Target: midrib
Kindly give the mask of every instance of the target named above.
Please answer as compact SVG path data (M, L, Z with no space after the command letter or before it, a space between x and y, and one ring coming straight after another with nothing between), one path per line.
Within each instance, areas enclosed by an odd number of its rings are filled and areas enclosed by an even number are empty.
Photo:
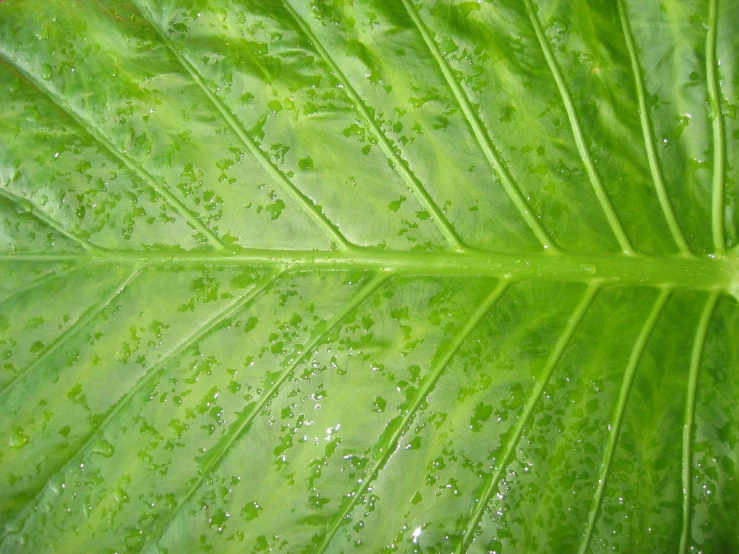
M605 283L653 286L671 286L679 288L727 290L735 291L739 286L739 258L733 257L716 258L689 256L656 256L618 254L530 253L507 253L480 251L423 253L382 251L360 248L352 248L347 250L323 251L250 249L231 252L144 252L120 250L103 250L74 254L45 254L23 253L0 254L0 261L34 261L39 263L57 261L84 261L148 266L216 264L267 266L280 266L293 269L342 269L361 268L415 275L505 276L518 280L540 279L545 280L591 282L597 280Z

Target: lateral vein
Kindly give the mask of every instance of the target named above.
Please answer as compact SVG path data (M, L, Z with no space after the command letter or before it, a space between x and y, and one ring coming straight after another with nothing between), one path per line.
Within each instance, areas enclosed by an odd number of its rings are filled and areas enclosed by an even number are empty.
M474 134L476 139L488 162L498 174L506 192L522 217L531 229L543 247L551 251L557 251L556 247L548 233L534 215L517 184L500 158L492 141L475 112L466 94L455 77L451 68L439 49L422 20L409 0L401 0L405 8L422 37L427 47L439 66L444 77Z
M718 76L718 65L716 53L717 43L718 11L718 0L710 0L709 9L709 27L707 35L706 52L706 67L709 95L710 115L712 119L714 160L713 161L712 206L712 232L715 252L720 255L724 254L726 249L725 238L724 206L725 196L726 149L723 116L721 108L721 94Z
M691 517L692 477L693 437L695 425L695 408L699 375L700 365L708 329L718 298L718 292L714 292L709 295L703 311L697 328L691 356L688 386L686 397L685 421L684 425L683 440L682 479L683 489L682 526L679 553L683 554L687 552L690 535Z
M651 174L663 213L674 241L681 252L687 254L691 251L679 224L664 182L654 141L646 98L646 94L635 44L623 0L617 0L617 7L622 26L624 36L631 63L639 106L639 112L644 142Z
M603 495L619 435L622 421L630 391L632 387L636 371L653 330L672 292L667 288L663 288L653 306L633 347L625 372L616 407L612 419L607 446L601 466L601 471L594 499L594 503L590 511L584 537L579 550L579 554L585 554L588 550L602 502Z
M298 365L305 360L320 343L330 331L334 329L348 315L382 286L391 277L386 274L378 274L371 281L364 285L352 299L328 322L323 330L318 334L303 348L292 353L290 358L294 358L294 362L284 369L274 383L259 399L251 409L243 413L243 419L235 421L209 454L206 461L197 478L184 495L181 495L179 500L175 507L159 520L140 551L146 552L147 546L157 542L164 534L178 513L187 503L203 482L218 466L239 438L247 431L251 424L290 377Z
M0 393L0 401L21 382L23 378L37 367L75 335L79 328L88 324L100 313L114 301L135 279L142 270L138 267L133 267L135 268L116 284L111 294L102 300L89 306L72 325L67 328L45 351L24 370L17 374Z
M189 57L176 49L169 38L155 22L150 13L140 5L140 0L132 0L144 19L150 24L166 47L208 98L226 123L267 172L300 203L308 214L330 237L338 246L347 250L353 246L343 235L335 224L329 220L319 207L309 198L274 164L246 131L244 127L220 98L205 84L205 80Z
M119 149L108 139L91 123L86 120L69 105L67 105L49 89L42 85L32 73L8 57L5 53L0 50L0 58L13 67L29 82L48 97L51 101L67 114L88 134L142 180L146 181L153 190L164 199L181 215L188 221L191 226L205 236L214 247L220 250L226 248L220 239L175 196L166 188L159 185L150 173L149 173L130 156Z
M631 254L634 250L613 206L598 173L586 143L578 118L575 107L557 63L549 47L546 37L530 0L524 0L524 5L531 21L541 49L561 95L579 153L584 164L597 198L605 214L611 228L621 248L624 253Z
M396 170L406 183L409 188L415 192L422 202L431 212L437 224L442 232L456 249L460 251L464 249L464 244L453 227L419 179L410 169L407 162L399 155L394 146L382 131L368 111L363 101L344 74L303 18L297 13L288 0L284 1L286 9L313 45L318 53L344 87L346 93L352 101L355 108L370 127L373 133L377 138L383 152L393 163Z
M7 293L3 296L0 296L0 305L8 301L15 296L35 289L49 282L75 272L90 263L91 259L84 260L75 263L72 263L61 270L49 273L29 283Z
M332 522L316 550L316 554L324 554L335 535L355 506L367 491L371 482L376 478L398 446L400 439L407 430L417 412L428 396L432 392L443 373L466 339L475 329L509 287L512 282L503 278L470 317L467 322L457 334L437 365L433 368L413 403L407 410L387 442L383 445L382 454L365 472L342 509L332 517Z
M168 353L163 356L157 363L153 364L127 393L117 401L115 405L110 409L97 427L90 433L80 447L60 465L58 470L46 482L51 482L68 470L96 439L96 438L139 391L149 383L157 373L155 369L164 367L168 362L174 359L192 344L210 332L225 319L232 316L272 285L283 272L272 272L255 285L250 291L228 304L225 308L209 319L199 325L186 337ZM44 490L43 486L17 513L13 520L6 524L5 540L13 533L20 530L33 509L39 505Z
M16 205L20 206L22 201L24 200L30 203L32 207L30 214L41 223L65 236L81 246L88 251L96 251L99 249L88 241L77 236L66 229L58 222L39 209L29 200L21 197L9 191L6 187L0 186L0 195Z
M594 284L589 286L569 320L558 340L542 372L544 376L536 385L530 397L510 439L507 444L505 452L499 463L498 468L494 473L490 482L485 488L483 493L476 501L476 505L464 532L462 541L457 550L457 554L467 551L474 537L474 533L492 497L504 471L510 460L516 446L533 413L534 409L547 385L556 367L600 288L600 284Z

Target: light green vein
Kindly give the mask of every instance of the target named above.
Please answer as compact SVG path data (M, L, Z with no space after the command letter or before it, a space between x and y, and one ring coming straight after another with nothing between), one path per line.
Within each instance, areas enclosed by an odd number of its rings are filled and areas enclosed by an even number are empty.
M288 0L285 0L285 6L287 10L309 40L323 60L330 68L335 76L342 84L347 95L352 101L355 108L367 123L378 141L384 153L393 163L394 167L409 187L429 210L440 229L456 250L460 251L464 250L464 243L422 183L409 168L407 162L399 155L394 146L382 131L369 113L365 104L346 77L308 25L290 4Z
M476 499L476 504L465 530L462 541L456 551L459 553L467 551L473 539L476 530L505 469L511 458L522 434L531 417L538 402L563 354L600 288L600 284L593 284L588 287L558 340L542 371L543 377L536 385L517 423L512 436L508 441L505 452L499 463L498 468L480 498Z
M617 6L632 67L639 106L640 120L650 169L659 201L672 236L681 253L690 253L690 248L679 225L664 182L657 154L649 116L645 90L635 44L627 15L622 0L617 0Z
M592 506L590 510L583 540L579 549L580 554L587 552L601 507L603 496L618 438L623 417L631 388L633 384L635 374L644 351L654 328L672 292L667 288L662 288L649 314L633 347L625 372L616 407L612 418L606 451L601 466L601 472Z
M293 352L287 359L295 360L286 367L268 390L262 394L253 406L247 406L216 445L200 460L200 469L198 477L186 492L180 496L176 506L157 521L156 525L141 548L141 552L146 552L147 546L155 545L163 536L176 516L192 497L203 482L218 466L234 444L248 429L252 423L266 407L268 403L279 391L282 385L288 380L300 363L304 362L327 335L361 304L389 280L390 274L378 274L362 287L311 339L306 345Z
M283 274L283 271L270 273L254 285L252 289L236 299L215 315L200 324L177 344L173 349L148 369L131 390L118 400L78 449L62 463L59 469L47 480L47 484L57 481L70 469L79 463L79 459L105 428L135 396L140 391L157 375L155 369L162 368L169 362L181 354L184 350L217 327L223 321L234 315L273 284ZM45 488L42 487L22 508L17 511L17 515L5 526L5 538L0 546L14 533L21 530L27 518L40 506Z
M475 112L466 94L456 79L452 70L422 20L409 0L401 0L405 8L422 37L430 52L436 61L465 117L473 132L478 143L489 163L497 172L508 195L523 218L532 230L543 247L549 251L556 251L556 247L548 233L536 218L510 173L500 158L494 145Z
M81 246L86 250L91 251L99 250L94 245L68 231L59 223L50 217L36 206L29 200L16 195L0 184L0 195L8 200L20 208L23 208L23 203L27 203L31 205L30 215L46 226L58 232L64 236L72 240Z
M15 376L4 389L0 391L0 405L2 404L2 400L21 382L24 377L38 367L75 335L77 331L87 325L100 313L113 302L114 299L119 296L138 275L142 269L135 267L127 275L116 284L111 294L88 307L77 320L55 339L53 343L40 354L26 369L19 372Z
M533 7L531 0L524 0L524 5L527 11L542 51L559 90L570 124L577 147L588 174L596 196L605 214L611 228L621 248L624 253L631 254L634 250L603 185L587 146L577 115L574 104L567 88L560 70L548 44L547 39Z
M106 250L99 256L75 254L0 253L0 261L47 262L90 260L99 264L113 263L163 267L194 266L206 263L227 264L233 266L287 267L320 270L361 268L379 271L390 270L407 275L447 275L508 277L528 280L590 282L597 280L610 280L623 285L655 286L668 285L677 288L734 290L738 286L739 258L726 256L721 258L673 256L655 256L615 254L535 253L518 253L469 250L464 253L388 251L364 248L356 248L350 251L333 250L329 251L307 250L244 249L231 253L216 253L160 251L143 252L120 250Z
M7 302L12 298L18 295L38 288L49 282L68 275L77 271L92 261L89 259L80 262L71 264L59 271L49 273L35 280L5 294L0 296L0 304Z
M205 80L189 57L174 46L169 38L161 28L154 22L154 18L148 10L140 5L139 0L130 0L138 9L142 16L152 27L168 50L172 53L180 64L208 98L234 133L238 136L242 143L261 164L264 169L303 206L308 214L330 237L338 246L344 249L352 248L352 244L346 239L335 224L329 220L319 207L294 184L290 181L284 173L270 161L267 155L245 131L243 126L219 97L205 84Z
M680 554L685 554L688 549L688 542L690 537L691 515L692 477L691 473L693 453L693 436L695 424L695 408L700 364L710 321L719 296L718 292L713 292L709 296L701 316L697 329L692 351L686 400L685 419L683 437L683 455L682 472L683 494L682 527L679 551Z
M413 403L406 411L396 426L395 430L381 447L382 455L378 457L364 473L353 491L347 496L348 500L338 514L332 517L330 526L315 550L316 554L324 554L335 535L367 491L370 485L384 467L391 456L397 448L400 440L407 430L415 415L432 391L450 362L469 335L473 332L495 304L510 286L511 280L502 279L488 296L484 299L452 341L442 357L426 378Z
M213 232L175 196L165 187L159 185L151 174L150 174L130 156L120 150L91 123L86 120L69 105L63 102L54 92L47 88L34 76L32 72L11 59L4 52L0 51L0 58L13 67L29 82L42 92L56 105L76 121L81 128L114 156L137 176L148 183L150 187L184 218L193 228L199 232L211 243L213 247L220 250L226 247Z
M706 70L708 83L709 99L713 131L713 149L714 153L713 170L712 215L712 232L715 252L722 256L725 252L724 208L726 147L725 143L723 117L721 109L720 89L718 73L718 65L716 52L717 44L718 10L718 0L710 0L709 9L709 26L706 45Z

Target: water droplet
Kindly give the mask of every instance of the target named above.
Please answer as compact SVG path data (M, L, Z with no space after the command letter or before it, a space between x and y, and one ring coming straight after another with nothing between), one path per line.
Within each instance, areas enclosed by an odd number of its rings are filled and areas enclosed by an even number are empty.
M43 63L41 67L41 76L44 80L48 81L52 79L53 74L51 65L47 63Z
M595 275L597 270L596 266L592 264L581 264L580 267L582 270L591 275Z
M16 203L15 207L16 211L20 214L24 214L31 213L33 209L33 204L29 200L25 199L19 199Z
M92 447L92 452L102 454L106 458L110 458L113 454L115 449L112 444L107 441L103 439L97 440Z
M23 431L20 427L15 427L9 438L9 446L15 449L19 449L23 447L29 443L30 439Z

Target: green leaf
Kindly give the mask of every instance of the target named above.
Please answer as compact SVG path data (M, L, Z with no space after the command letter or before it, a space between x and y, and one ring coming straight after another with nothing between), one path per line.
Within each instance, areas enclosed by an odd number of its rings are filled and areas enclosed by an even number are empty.
M737 184L739 3L728 0L483 0L290 0L48 1L6 0L0 11L0 552L641 552L739 552L739 197Z

